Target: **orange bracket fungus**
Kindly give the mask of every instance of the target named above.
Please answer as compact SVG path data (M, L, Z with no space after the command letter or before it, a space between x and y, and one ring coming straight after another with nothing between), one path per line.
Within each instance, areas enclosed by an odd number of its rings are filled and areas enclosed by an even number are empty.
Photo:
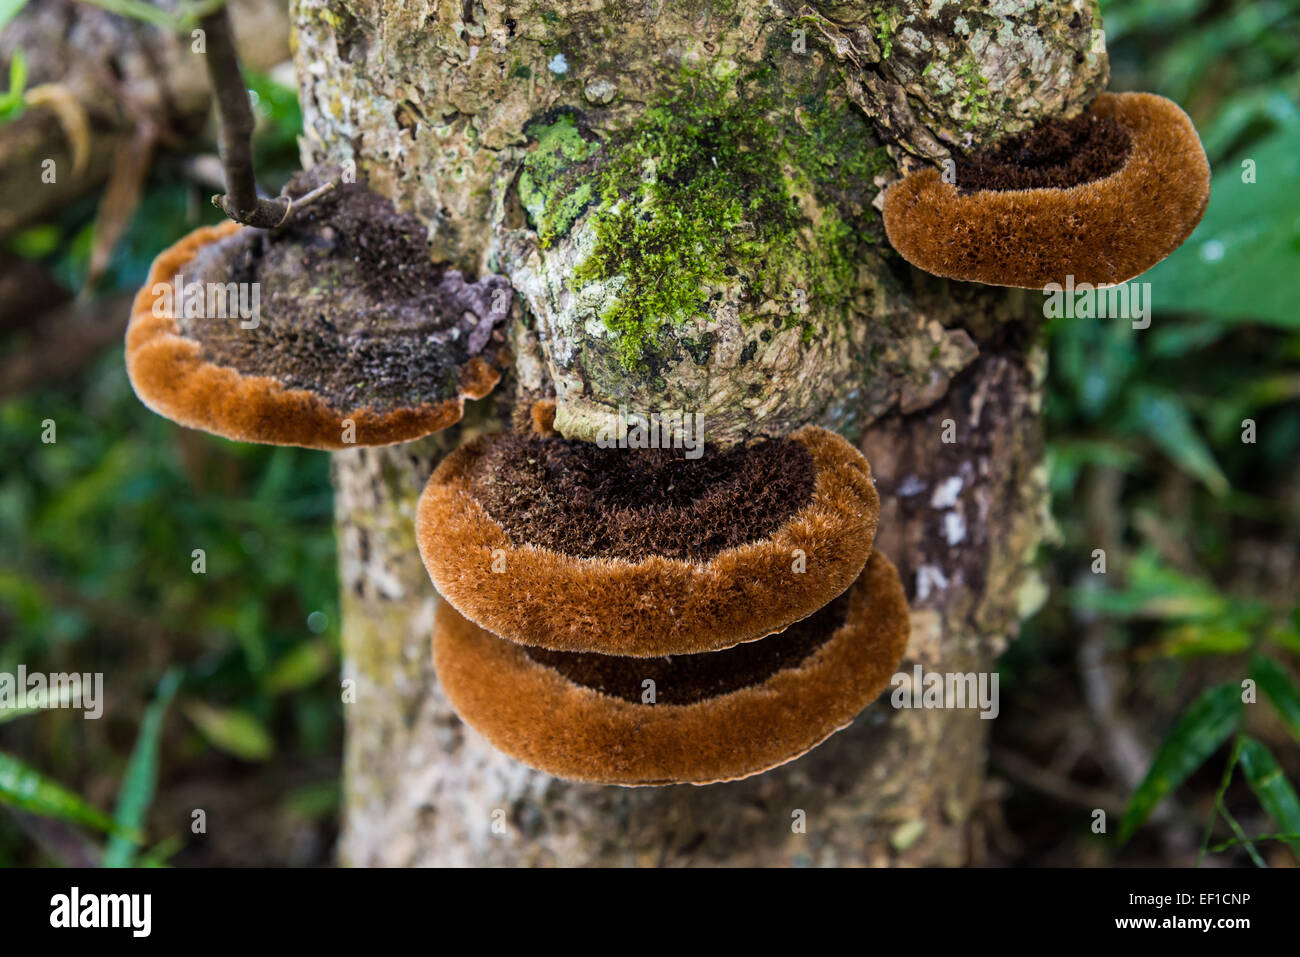
M715 651L777 632L821 608L855 581L871 550L879 505L866 459L842 438L818 427L806 427L789 437L705 453L694 460L684 449L600 449L597 444L509 432L480 437L447 457L436 469L419 503L417 535L425 564L442 596L474 623L510 641L562 651L645 657Z
M325 449L391 444L411 440L447 427L461 419L464 398L483 398L496 384L509 357L499 325L508 313L512 294L505 278L490 275L469 283L456 271L430 263L423 224L359 183L344 184L299 210L279 229L266 231L233 223L198 229L158 256L136 299L126 341L127 369L138 397L156 412L183 425L242 441ZM289 194L309 192L319 177L304 177Z
M910 264L941 277L980 283L1038 289L1054 283L1118 284L1134 277L1166 257L1189 236L1203 215L1209 197L1210 171L1204 151L1189 117L1172 101L1148 93L1100 94L1088 112L1069 120L1056 120L1005 140L992 149L955 158L945 174L932 166L910 174L887 190L883 217L890 243Z
M449 602L441 603L434 625L434 662L441 682L457 713L501 751L535 768L572 780L619 785L705 784L747 777L793 760L850 723L887 685L904 652L908 635L908 611L902 587L892 563L875 551L854 586L813 615L775 635L717 652L653 658L547 651L502 640L463 618Z

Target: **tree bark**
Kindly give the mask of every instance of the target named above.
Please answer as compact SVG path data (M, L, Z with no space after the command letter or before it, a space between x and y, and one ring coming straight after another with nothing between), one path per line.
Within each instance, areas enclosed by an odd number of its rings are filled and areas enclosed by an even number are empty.
M528 146L523 126L557 106L577 107L602 131L631 123L682 64L751 63L788 56L794 29L807 29L807 62L780 63L783 79L815 77L823 95L862 112L876 141L901 166L1022 129L1046 116L1079 111L1106 81L1095 4L1081 0L1014 5L948 4L819 4L817 9L756 2L557 3L553 8L482 2L419 8L385 0L297 0L294 10L308 161L355 162L371 184L428 221L435 257L472 271L498 268L510 274L537 324L516 323L521 388L546 388L548 377L589 377L569 398L601 393L592 369L561 367L544 313L549 303L530 284L506 205L510 185ZM501 425L500 404L470 406L463 425L404 447L343 452L334 457L348 702L342 862L355 865L712 864L963 864L981 859L979 821L988 723L973 710L894 709L887 697L805 757L749 780L718 785L633 789L579 786L533 771L497 753L453 714L433 674L429 644L436 596L419 558L412 528L416 499L438 457L479 431ZM873 467L882 504L878 546L899 566L912 606L912 638L901 671L988 672L1021 620L1043 597L1029 562L1047 526L1040 428L1044 360L1026 296L921 276L883 249L862 259L862 336L871 337L870 364L860 349L821 349L812 360L832 387L809 400L806 415L858 441ZM671 363L643 399L691 386ZM720 412L740 408L748 387L728 397ZM510 823L503 833L491 825L499 809ZM895 174L887 172L871 184L875 193Z

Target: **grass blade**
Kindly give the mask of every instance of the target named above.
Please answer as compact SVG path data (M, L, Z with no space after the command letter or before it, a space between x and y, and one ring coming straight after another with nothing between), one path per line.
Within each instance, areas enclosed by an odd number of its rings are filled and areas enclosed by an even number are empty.
M1127 841L1160 802L1173 791L1228 739L1236 728L1241 708L1240 690L1236 684L1228 683L1212 688L1195 701L1163 743L1146 776L1133 795L1120 827L1119 838L1121 844Z
M1261 655L1252 660L1251 673L1259 687L1271 701L1282 720L1295 739L1300 743L1300 694L1286 672L1274 661Z
M153 800L156 787L160 741L163 717L180 684L182 672L177 667L167 671L159 683L155 698L146 711L119 791L115 817L120 832L112 837L106 850L103 863L103 867L130 867L134 860L137 842L121 836L128 833L138 835L143 832L144 818Z
M1244 738L1240 749L1239 762L1247 781L1265 809L1272 817L1282 831L1291 834L1300 834L1300 799L1271 754L1263 744L1251 738ZM1288 847L1300 858L1300 840L1287 840Z
M43 816L88 826L105 832L114 832L119 828L111 817L91 805L75 793L9 754L0 752L0 802Z

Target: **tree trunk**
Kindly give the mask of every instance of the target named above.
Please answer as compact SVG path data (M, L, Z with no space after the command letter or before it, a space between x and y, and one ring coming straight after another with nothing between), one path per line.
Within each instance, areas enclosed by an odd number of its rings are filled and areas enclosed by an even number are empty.
M372 185L429 222L435 257L473 271L496 268L510 275L526 308L515 329L520 389L574 388L573 422L601 414L608 366L566 362L553 343L566 318L534 280L541 255L518 245L507 194L526 148L525 124L558 106L577 107L601 131L627 125L686 66L774 64L782 85L806 89L871 121L865 132L899 165L942 158L948 148L989 141L1051 115L1079 111L1106 81L1092 0L1025 4L1015 13L989 13L985 4L903 2L790 8L749 0L534 5L473 2L420 8L393 0L298 0L294 9L308 161L354 162ZM805 757L748 780L717 785L630 789L571 784L528 769L498 753L453 714L431 669L430 640L436 596L419 557L412 530L416 499L437 459L478 431L501 426L500 406L489 400L467 410L466 423L415 444L341 453L334 458L347 687L343 863L358 865L494 864L961 864L980 860L982 842L973 813L981 799L988 724L975 710L897 710L887 697ZM883 505L877 544L900 568L912 607L912 638L901 671L986 672L1043 591L1028 563L1044 532L1046 496L1040 437L1043 363L1026 296L923 277L880 248L859 260L862 319L829 348L814 342L803 355L827 387L813 395L786 390L805 404L803 416L857 440L871 463ZM721 343L703 360L728 371L707 383L720 417L748 423L749 366L724 364ZM689 364L665 361L661 373L640 399L692 394ZM788 386L782 366L772 365L772 389ZM876 194L894 173L888 169L866 185ZM505 833L492 826L497 810L506 811Z

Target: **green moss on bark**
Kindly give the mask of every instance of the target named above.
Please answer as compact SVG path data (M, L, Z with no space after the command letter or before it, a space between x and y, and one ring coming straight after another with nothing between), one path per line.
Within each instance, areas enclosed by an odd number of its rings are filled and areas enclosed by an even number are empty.
M590 204L596 203L588 228L595 240L574 272L576 289L599 282L616 291L600 318L618 337L618 359L628 370L639 368L665 326L677 326L708 311L710 302L727 297L737 302L742 323L777 314L783 326L802 325L806 335L814 335L819 323L847 318L856 288L859 245L874 242L871 179L889 163L861 119L842 104L831 106L824 95L793 96L761 72L738 81L685 72L673 92L644 110L634 123L600 145L585 138L572 116L562 116L533 132L538 143L525 162L518 189L544 249L567 233Z

